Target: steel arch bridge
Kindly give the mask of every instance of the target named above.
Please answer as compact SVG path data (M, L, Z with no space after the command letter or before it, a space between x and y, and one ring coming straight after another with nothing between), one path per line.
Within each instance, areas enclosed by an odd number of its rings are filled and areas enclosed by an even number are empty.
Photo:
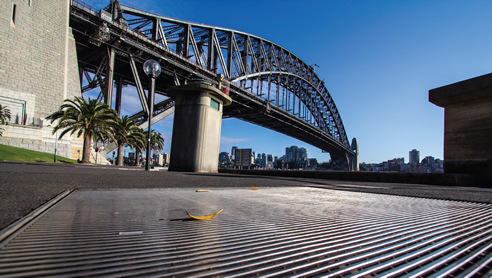
M76 42L79 68L83 93L97 87L101 89L100 98L110 105L114 89L112 84L116 82L116 110L121 110L121 86L128 85L136 87L143 110L132 117L143 126L149 117L144 87L149 86L141 67L145 60L154 59L160 62L163 73L156 80L156 93L166 96L167 87L183 84L192 79L199 78L217 83L217 75L222 74L225 80L221 83L228 88L233 104L224 108L223 118L237 118L290 136L329 152L339 170L352 170L350 161L355 154L349 143L342 121L335 104L324 83L316 74L313 67L308 65L294 54L281 46L257 36L234 30L179 20L154 14L123 5L116 1L100 11L74 0L72 4L70 23ZM171 98L154 105L153 123L174 112L174 104Z

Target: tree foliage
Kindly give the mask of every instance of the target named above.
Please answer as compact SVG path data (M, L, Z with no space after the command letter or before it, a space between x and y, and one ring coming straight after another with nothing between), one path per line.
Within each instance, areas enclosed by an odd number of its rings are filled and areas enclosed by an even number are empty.
M141 133L143 136L142 140L137 139L139 138L133 137L129 137L127 143L127 144L131 149L135 151L135 159L136 161L135 166L140 166L140 160L139 162L140 153L145 149L147 140L145 136L145 132L142 128L138 128L138 133Z
M118 117L115 111L103 103L99 103L97 99L90 99L86 100L81 97L76 97L72 100L67 98L57 111L46 117L52 123L58 120L57 124L53 129L53 134L59 130L63 131L59 134L59 139L68 134L72 135L75 134L79 137L83 135L84 141L83 154L82 163L90 163L90 150L92 141L107 140L115 140L114 135L114 129Z
M151 130L151 134L150 143L151 151L158 152L162 151L164 147L164 140L162 137L161 133L155 130ZM148 136L148 130L147 130L144 132L146 140L145 147L146 148L147 148ZM148 155L150 154L145 154Z
M11 113L9 109L5 106L0 105L0 125L7 125L9 120L11 119ZM4 128L0 128L0 137L2 136Z
M145 137L141 129L136 125L132 119L127 116L121 117L123 118L118 118L116 122L115 129L114 137L118 145L118 149L117 164L119 166L123 166L123 148L125 144L133 148L132 145L140 146L145 145Z

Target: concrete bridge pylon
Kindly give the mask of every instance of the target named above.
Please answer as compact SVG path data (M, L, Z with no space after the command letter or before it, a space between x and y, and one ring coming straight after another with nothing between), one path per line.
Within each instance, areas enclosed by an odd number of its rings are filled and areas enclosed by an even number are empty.
M231 104L232 99L217 88L206 82L200 80L191 82L186 85L171 87L169 93L175 100L176 104L171 147L171 157L169 171L213 172L218 172L218 157L220 142L222 115L223 107Z

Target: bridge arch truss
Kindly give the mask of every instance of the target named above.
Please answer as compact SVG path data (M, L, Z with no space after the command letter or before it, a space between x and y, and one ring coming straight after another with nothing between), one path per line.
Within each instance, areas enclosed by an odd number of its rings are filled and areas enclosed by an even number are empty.
M161 16L145 12L126 6L121 5L120 15L132 31L140 33L155 41L163 47L184 58L199 67L215 73L223 74L228 81L251 93L256 90L256 95L263 96L267 101L271 101L272 96L278 97L271 102L300 117L312 119L312 123L325 132L330 134L348 148L349 144L340 115L333 100L324 83L316 74L313 66L308 65L291 52L277 44L257 36L235 30L194 23ZM279 98L283 92L271 92L272 84L276 86L275 90L282 90L290 102L280 102ZM295 102L305 105L306 112L296 111Z
M307 64L291 52L279 45L254 35L230 29L194 23L153 14L120 4L116 1L99 12L85 8L78 0L73 0L72 13L78 27L73 27L81 36L78 41L85 40L90 42L78 43L86 48L95 40L97 46L79 52L85 56L79 59L79 64L87 80L83 92L99 85L104 98L112 99L106 84L113 82L112 71L118 72L124 79L123 83L137 87L143 111L136 114L141 123L145 119L146 111L145 93L146 81L140 80L138 66L150 57L162 62L164 79L160 77L156 81L156 93L166 95L166 91L169 86L183 84L194 78L202 78L216 83L216 74L222 74L225 78L223 85L228 88L233 104L224 108L224 118L235 117L280 132L310 144L330 153L333 160L339 160L346 166L354 152L351 148L339 113L334 101L323 82L316 74L313 66ZM159 107L155 107L153 111L162 111L174 106L167 100ZM126 63L126 69L118 69L118 63ZM95 53L101 53L100 58L94 58ZM107 35L103 32L106 27Z

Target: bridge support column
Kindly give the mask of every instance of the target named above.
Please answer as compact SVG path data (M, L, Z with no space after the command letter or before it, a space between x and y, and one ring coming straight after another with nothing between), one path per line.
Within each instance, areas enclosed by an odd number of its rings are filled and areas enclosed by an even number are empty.
M118 115L121 115L121 106L122 90L123 86L121 77L118 77L116 80L116 97L115 110L117 111Z
M231 98L224 94L219 89L204 81L193 81L186 85L171 87L167 93L175 99L175 110L171 148L171 153L169 171L204 172L218 172L218 160L223 106L231 104L232 102Z
M113 49L112 47L108 49L108 63L106 73L105 84L106 88L105 89L104 100L105 104L107 104L110 108L112 105L113 89L114 83L113 85L114 77L114 69L115 55L114 47Z

